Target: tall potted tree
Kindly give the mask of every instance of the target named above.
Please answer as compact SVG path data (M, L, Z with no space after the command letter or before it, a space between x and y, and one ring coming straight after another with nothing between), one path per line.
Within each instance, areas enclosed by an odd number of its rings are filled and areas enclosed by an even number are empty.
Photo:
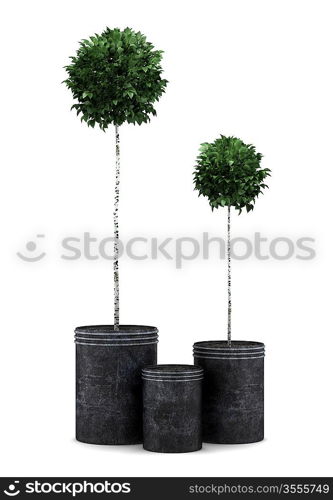
M202 143L195 167L194 176L195 189L203 196L207 197L212 210L222 207L227 207L227 260L228 264L227 285L228 294L227 313L227 340L203 341L194 343L194 359L196 364L201 366L205 369L203 400L203 438L205 442L222 443L248 443L262 440L264 436L264 355L265 345L259 342L232 340L231 331L232 304L231 297L231 209L236 209L240 215L244 207L248 213L253 210L255 201L267 186L264 181L270 174L270 170L261 166L262 155L256 151L255 147L235 137L227 137L222 135L212 143Z
M93 127L97 124L104 131L113 125L115 136L115 182L113 222L114 228L114 325L105 325L78 327L75 331L76 351L76 436L79 441L98 444L130 444L142 442L141 368L146 365L155 364L157 359L157 327L121 325L119 317L119 225L118 220L120 173L120 146L119 127L125 123L140 124L149 122L151 115L157 115L154 106L165 90L167 82L162 76L161 60L163 52L155 49L142 33L136 32L129 28L123 30L106 28L101 34L96 34L88 39L82 40L75 56L71 58L71 63L65 67L68 74L65 83L72 92L75 102L72 107L88 126Z

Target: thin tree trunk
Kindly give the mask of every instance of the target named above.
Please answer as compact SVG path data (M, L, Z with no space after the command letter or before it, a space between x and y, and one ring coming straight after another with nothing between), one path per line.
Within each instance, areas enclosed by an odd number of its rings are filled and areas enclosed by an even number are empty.
M228 268L228 346L231 347L231 312L232 308L231 295L231 248L230 227L230 204L228 207L228 224L227 222L228 231L227 229L228 235L227 248Z
M119 256L119 225L118 220L119 198L120 170L120 150L119 129L118 125L115 125L116 151L116 161L115 182L114 205L114 212L113 216L114 222L114 265L113 263L114 271L114 330L119 332L119 266L118 262Z

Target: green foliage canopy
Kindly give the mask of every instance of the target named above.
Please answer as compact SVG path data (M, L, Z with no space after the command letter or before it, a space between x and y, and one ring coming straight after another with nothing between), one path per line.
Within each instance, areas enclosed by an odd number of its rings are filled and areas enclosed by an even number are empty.
M233 206L241 213L244 206L248 212L254 209L255 199L260 195L267 186L264 182L265 178L270 175L270 170L266 168L262 169L260 166L262 155L256 152L254 145L246 144L241 140L235 137L227 137L222 135L212 143L205 143L201 144L200 151L195 168L194 175L194 179L195 189L202 195L208 198L210 205L212 209L227 206Z
M144 35L129 28L123 30L107 28L102 34L93 36L80 42L80 46L75 56L71 58L71 64L65 67L69 76L64 82L71 91L77 103L72 106L88 125L94 127L96 122L104 131L110 124L119 125L125 122L141 124L150 120L149 115L156 115L153 103L159 100L167 84L167 80L161 78L162 69L160 64L162 57L162 51L154 50L154 46L146 40Z

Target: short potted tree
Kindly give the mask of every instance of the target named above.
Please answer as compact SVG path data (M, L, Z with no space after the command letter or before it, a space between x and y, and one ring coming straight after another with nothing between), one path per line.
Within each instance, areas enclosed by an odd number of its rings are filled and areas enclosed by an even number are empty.
M82 40L75 56L71 58L71 63L65 67L68 74L65 83L72 92L75 102L72 107L91 128L97 124L104 132L110 126L114 126L115 136L115 185L114 210L114 325L104 325L79 327L75 329L76 354L76 436L79 441L98 444L130 444L142 442L141 370L143 366L157 363L157 327L121 325L119 319L119 228L118 220L120 169L119 127L124 123L141 124L149 121L151 115L157 115L154 106L165 90L167 82L162 76L161 60L163 52L155 49L142 33L136 32L129 28L123 30L106 28L101 34L96 34L88 39Z
M263 440L264 433L264 343L248 341L233 341L231 335L231 315L232 311L231 292L231 237L230 224L232 207L241 213L244 207L248 213L253 210L255 201L267 186L264 181L270 174L270 170L261 166L262 155L256 151L255 147L235 137L227 137L222 135L212 143L202 143L194 172L194 183L199 195L207 197L212 210L222 207L227 207L227 253L228 269L227 284L228 290L227 319L227 340L203 341L194 343L194 359L196 364L202 366L205 372L203 398L203 438L205 442L222 443L247 443Z

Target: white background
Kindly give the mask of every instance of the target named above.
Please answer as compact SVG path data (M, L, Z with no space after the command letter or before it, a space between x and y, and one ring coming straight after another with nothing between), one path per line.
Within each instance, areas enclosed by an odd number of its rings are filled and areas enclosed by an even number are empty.
M155 1L22 0L1 2L1 208L2 220L1 267L1 475L154 476L225 476L332 475L332 260L332 55L331 2L322 0ZM157 107L158 115L149 125L121 127L121 232L124 239L140 235L164 237L199 236L205 231L215 236L225 237L226 213L222 210L212 214L206 201L193 192L192 173L199 142L214 140L220 133L239 136L264 154L263 166L273 170L269 190L258 200L254 213L232 217L233 235L251 238L256 230L270 239L280 236L315 238L315 260L246 260L233 262L233 338L263 341L266 345L266 441L244 446L205 445L201 452L183 455L158 455L142 451L141 447L96 447L74 441L74 357L73 328L79 324L113 323L112 263L103 259L70 261L61 260L60 239L88 231L101 238L112 234L114 143L113 130L88 129L70 110L72 95L61 82L66 76L63 67L76 50L78 40L102 31L107 26L142 30L156 47L165 50L163 66L170 85ZM121 261L121 322L156 325L160 328L159 362L192 362L192 342L226 337L226 262L214 259L187 261L181 270L168 260ZM36 263L27 263L16 256L39 233L37 253L45 250L47 257Z

